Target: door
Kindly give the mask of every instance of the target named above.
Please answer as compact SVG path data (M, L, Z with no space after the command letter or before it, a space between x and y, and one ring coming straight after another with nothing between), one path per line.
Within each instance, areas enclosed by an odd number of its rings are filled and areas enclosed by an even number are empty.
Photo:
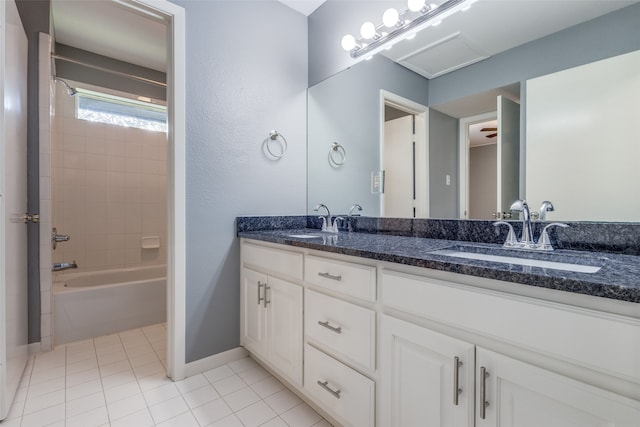
M268 361L280 372L294 382L297 386L302 386L302 323L302 287L276 278L269 277L269 281L266 291L267 321Z
M640 419L640 403L629 399L499 354L478 347L476 355L478 368L477 373L477 426L558 427L628 427L637 426ZM484 417L480 412L483 395L486 407ZM481 377L484 368L486 372L484 383Z
M27 310L27 226L21 218L27 211L27 81L27 41L14 0L7 0L0 5L0 21L2 25L0 43L0 92L3 96L4 106L0 115L0 226L0 419L6 418L25 366L28 353Z
M500 95L497 98L497 110L498 126L497 149L497 212L508 212L512 203L519 198L520 143L520 105Z
M267 281L267 276L245 268L242 269L241 296L241 316L242 344L250 350L261 356L266 357L266 315L264 301L265 289Z
M381 377L379 402L380 408L380 425L386 427L397 427L438 426L442 427L461 426L473 426L474 378L474 346L470 344L388 316L383 316L381 323L380 369Z
M384 217L415 218L415 148L413 126L414 115L409 115L385 122L384 147L384 164L383 168L385 172L384 183Z

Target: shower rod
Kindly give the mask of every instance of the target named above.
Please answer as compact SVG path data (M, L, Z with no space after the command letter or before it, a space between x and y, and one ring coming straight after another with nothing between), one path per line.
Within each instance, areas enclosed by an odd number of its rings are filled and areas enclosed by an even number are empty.
M67 62L69 62L80 65L97 70L117 75L123 77L139 81L145 83L163 87L167 88L167 83L139 76L111 69L87 63L79 60L56 54L52 54L51 57L57 59Z

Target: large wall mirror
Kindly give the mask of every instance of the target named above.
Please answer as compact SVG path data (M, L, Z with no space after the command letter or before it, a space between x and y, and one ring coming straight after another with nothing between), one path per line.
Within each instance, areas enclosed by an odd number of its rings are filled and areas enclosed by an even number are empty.
M640 16L640 5L635 4L536 40L436 78L411 70L403 61L377 55L308 88L308 213L319 203L327 204L335 213L345 214L355 202L363 206L362 215L393 217L490 219L506 211L516 198L526 198L534 211L545 199L553 202L555 210L546 214L549 220L640 222L640 201L634 188L640 180L640 148L634 123L640 115L640 42L630 16ZM588 46L597 38L598 50Z

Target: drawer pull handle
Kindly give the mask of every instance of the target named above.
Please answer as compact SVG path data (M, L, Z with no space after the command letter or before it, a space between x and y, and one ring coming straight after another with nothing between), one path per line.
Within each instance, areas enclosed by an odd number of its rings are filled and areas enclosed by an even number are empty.
M334 390L328 386L328 381L323 382L319 380L318 379L317 384L327 391L332 394L335 398L340 399L341 390Z
M342 276L340 275L336 276L329 273L323 273L319 272L318 274L321 278L322 277L338 281L340 281L342 280Z
M479 410L481 419L486 419L486 408L489 406L489 402L486 401L486 378L489 376L489 372L487 372L485 367L480 367L480 406Z
M318 321L318 324L336 333L341 334L342 332L342 328L341 326L335 327L330 325L328 321Z
M454 385L453 402L456 407L459 403L459 394L462 393L462 389L459 386L459 369L464 363L458 359L460 358L456 356L454 359L454 364L453 379Z
M267 304L271 303L272 302L268 299L268 295L267 292L272 288L266 284L264 286L264 299L263 297L264 303L264 308L267 308Z
M266 286L266 283L262 283L261 281L258 281L258 304L259 306L264 299L265 298L261 296L261 288L264 286Z

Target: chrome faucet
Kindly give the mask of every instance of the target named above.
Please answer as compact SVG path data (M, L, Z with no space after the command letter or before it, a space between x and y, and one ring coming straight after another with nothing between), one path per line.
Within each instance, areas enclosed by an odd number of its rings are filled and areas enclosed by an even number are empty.
M333 223L332 219L331 214L327 206L323 204L317 204L313 210L318 212L323 207L326 211L326 216L319 216L323 221L322 227L322 231L334 233L338 233L338 228L337 221Z
M554 211L554 207L552 203L549 201L543 201L539 209L538 219L542 221L546 221L546 213L549 212Z
M70 263L68 262L53 263L52 267L52 271L60 271L70 269L77 269L78 267L75 260Z
M353 229L351 219L353 215L353 212L356 208L359 212L363 210L363 209L360 204L354 203L351 207L348 213L347 219L348 231L353 233Z
M527 202L523 200L517 200L511 205L510 209L511 211L522 212L522 228L523 226L522 235L520 241L519 240L521 246L528 248L532 247L534 243L533 236L530 211Z

